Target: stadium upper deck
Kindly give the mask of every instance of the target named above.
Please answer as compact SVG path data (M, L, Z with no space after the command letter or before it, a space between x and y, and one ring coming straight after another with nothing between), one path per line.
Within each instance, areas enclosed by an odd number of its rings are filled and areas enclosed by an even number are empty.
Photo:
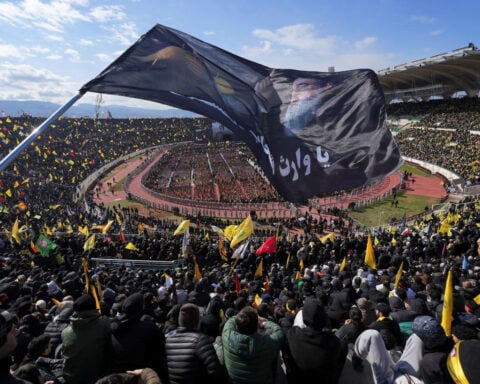
M398 65L380 70L377 74L385 95L387 103L395 99L401 99L405 101L411 98L419 98L425 100L432 96L450 97L457 92L464 91L470 97L478 95L480 90L480 51L473 43L469 43L466 47L411 62Z

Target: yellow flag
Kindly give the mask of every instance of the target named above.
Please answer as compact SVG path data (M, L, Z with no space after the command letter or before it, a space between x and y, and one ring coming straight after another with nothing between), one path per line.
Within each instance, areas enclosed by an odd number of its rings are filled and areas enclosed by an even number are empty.
M474 298L474 302L478 305L480 305L480 294L479 294Z
M451 269L448 273L447 279L445 287L443 303L441 325L444 330L447 337L451 337L451 326L453 319L453 292L452 273Z
M301 280L302 278L300 271L297 271L295 276L295 280Z
M85 242L83 246L84 251L86 252L94 248L95 246L95 234L92 234Z
M82 233L83 234L87 237L89 236L89 233L88 226L86 225L83 227L79 225L78 228L78 232Z
M125 249L135 251L139 251L139 249L131 242L129 242L125 247Z
M16 189L17 188L20 186L20 183L16 180L14 183L13 187Z
M61 302L58 300L54 298L51 298L51 300L54 304L54 305L58 307L59 305L60 307Z
M97 311L100 313L101 310L100 303L95 287L96 286L90 285L90 292L91 292L93 297L95 301Z
M137 230L140 235L143 232L144 228L143 223L139 222L137 226Z
M184 234L185 230L190 227L190 220L183 220L176 229L173 234L174 236L180 234Z
M194 258L194 277L195 281L198 281L202 279L202 275L200 269L196 260L196 258Z
M120 216L117 212L115 212L115 216L116 220L119 225L122 225L122 220Z
M233 248L240 243L249 237L253 232L254 228L251 216L249 215L236 229L234 235L230 244L230 247Z
M345 270L346 262L346 257L344 257L340 265L339 270L341 272L343 272L344 268Z
M301 260L300 258L299 265L301 271L304 270L304 262L302 258Z
M322 244L325 244L329 238L331 242L334 242L335 238L335 236L333 232L331 233L330 233L320 238L320 242L321 240Z
M285 267L287 270L290 262L291 256L290 252L289 251L287 258L285 266Z
M11 235L12 238L15 239L16 243L20 245L21 243L20 233L19 228L18 218L17 218L14 223L12 228Z
M403 260L396 274L394 285L394 289L397 289L403 273Z
M228 257L227 250L225 246L221 237L219 237L218 242L219 251L221 259L226 262L228 261Z
M12 197L12 193L11 189L7 189L9 190L5 191L6 196L10 198Z
M260 305L262 301L262 300L259 294L257 293L255 296L253 305L254 303L255 308L258 308Z
M102 228L102 234L106 234L112 225L114 221L113 220L109 220L106 225Z
M88 269L88 263L86 259L87 258L82 258L82 266L84 271L85 279L86 291L88 294L90 287L90 283Z
M228 240L232 240L233 236L234 236L235 230L237 226L232 224L228 226L224 229L223 234Z
M375 269L376 269L376 263L373 246L371 236L369 233L368 237L366 250L365 255L365 264L369 266L370 268Z
M263 276L263 258L261 258L260 263L259 263L255 272L254 276Z

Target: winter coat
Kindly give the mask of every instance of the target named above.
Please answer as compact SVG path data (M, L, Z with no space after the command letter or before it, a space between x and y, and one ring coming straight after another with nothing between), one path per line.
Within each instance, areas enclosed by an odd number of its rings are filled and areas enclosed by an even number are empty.
M341 347L339 339L332 332L317 330L311 327L302 328L295 326L289 330L287 335L288 347L293 364L290 368L289 381L293 380L293 383L305 383L310 382L314 378L318 378L319 382L327 384L337 383L342 369L341 362L345 360L341 355Z
M97 310L76 311L72 316L70 325L62 331L62 356L65 360L64 365L64 378L68 384L91 384L101 377L108 373L112 350L112 346L110 326L110 319L101 317Z
M239 384L243 383L254 384L266 384L273 383L274 373L273 375L280 349L284 342L285 336L283 331L280 326L271 321L267 321L264 325L264 330L258 331L251 335L243 334L236 331L236 315L227 321L224 326L221 339L223 352L224 362L229 378L233 384Z
M136 319L129 319L123 314L117 319L113 320L111 325L112 333L112 342L113 352L111 372L124 372L147 367L151 368L160 376L162 383L168 383L168 377L165 352L165 337L161 330L152 321Z
M225 373L216 354L211 338L207 335L199 332L188 330L180 326L176 331L171 332L171 335L167 336L165 346L170 384L174 384L187 383L191 384L212 383L225 383Z

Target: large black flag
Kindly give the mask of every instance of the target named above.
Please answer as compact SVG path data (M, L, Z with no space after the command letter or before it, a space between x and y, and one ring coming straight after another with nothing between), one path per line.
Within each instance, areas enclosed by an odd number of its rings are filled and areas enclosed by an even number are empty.
M82 87L81 92L93 92L113 94L159 102L210 117L230 129L251 148L265 174L276 189L287 201L304 203L307 198L328 192L351 189L378 180L395 171L402 162L399 150L385 122L385 99L376 75L373 71L364 69L333 73L312 72L269 68L247 60L204 42L182 32L157 24L100 74Z

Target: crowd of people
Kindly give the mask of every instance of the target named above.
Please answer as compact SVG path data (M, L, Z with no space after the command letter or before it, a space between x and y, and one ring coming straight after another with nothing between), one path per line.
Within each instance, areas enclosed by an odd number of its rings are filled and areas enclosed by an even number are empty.
M412 124L412 128L404 129L395 137L403 155L425 161L455 172L464 179L467 184L479 184L480 180L479 169L479 160L480 156L478 142L479 138L478 133L480 126L480 101L477 97L473 98L442 100L437 100L426 102L395 104L388 106L393 116L403 116L416 117L417 121Z
M370 376L375 383L479 383L480 371L475 361L479 349L480 285L480 205L478 196L468 198L442 214L426 213L422 219L396 231L379 228L370 233L351 227L339 211L333 226L306 213L302 220L272 218L256 228L240 258L213 229L239 223L212 217L190 217L189 255L181 266L161 269L145 267L95 265L91 258L158 260L177 261L185 248L184 237L173 235L179 221L144 217L132 208L95 206L91 197L74 202L75 185L97 168L132 151L172 142L195 141L195 129L207 123L202 119L117 120L60 119L53 132L44 134L1 175L0 192L3 233L0 237L0 383L64 383L68 384L145 383L303 383L320 376L324 383L339 383L346 364L351 364L357 375ZM426 159L449 160L445 166L475 182L475 169L470 167L475 136L464 130L474 128L478 113L461 114L465 122L456 133L424 129L399 133L399 145L406 156L412 145L424 143L412 156ZM1 119L0 149L5 154L40 121L32 118ZM442 328L444 295L449 270L453 276L453 304L451 334ZM247 169L234 167L244 156L239 152L223 157L223 171L231 169L239 178L251 179ZM369 235L374 239L375 269L364 262ZM275 235L277 248L272 253L256 254L262 243ZM196 175L213 175L205 163L194 162ZM430 146L443 133L443 159L435 155L441 151ZM79 227L97 231L93 244L86 247L88 237ZM183 162L186 178L190 178L190 157ZM441 106L441 110L455 114L455 107ZM216 169L222 164L217 157L211 159ZM445 154L451 146L458 156ZM185 196L193 192L188 181ZM114 139L108 127L115 129Z
M257 203L282 201L281 197L248 161L251 157L251 153L244 143L226 143L210 143L207 147L203 144L178 146L172 151L163 156L152 168L143 180L144 185L151 190L166 195L172 195L187 199L193 199L200 201L227 203Z
M479 199L470 198L458 209L450 208L451 225L447 233L439 230L446 217L431 215L422 222L412 223L408 231L375 230L371 235L375 238L375 270L364 263L369 234L352 231L342 235L338 230L321 238L309 233L295 235L282 226L276 229L276 250L262 255L256 252L271 233L254 231L242 256L236 259L226 240L227 256L222 259L217 232L198 223L191 226L189 252L185 265L161 270L144 266L140 270L130 266L82 265L82 258L105 256L110 252L119 259L131 257L131 252L142 258L168 251L173 259L181 254L183 236L171 236L177 224L166 221L152 230L128 236L139 249L128 252L116 235L108 234L87 252L83 247L86 238L73 234L64 234L57 248L45 257L25 252L20 245L4 239L0 285L0 379L2 383L28 381L34 383L103 383L138 382L185 383L217 382L222 383L296 383L321 374L322 382L338 384L348 360L358 375L371 375L376 383L408 382L407 376L416 382L430 383L477 382L480 370L467 359L478 351L480 275ZM453 274L453 312L452 335L447 336L442 327L444 296L448 270ZM463 348L468 349L454 362L451 351ZM457 381L464 374L470 381ZM403 273L397 282L400 265Z

